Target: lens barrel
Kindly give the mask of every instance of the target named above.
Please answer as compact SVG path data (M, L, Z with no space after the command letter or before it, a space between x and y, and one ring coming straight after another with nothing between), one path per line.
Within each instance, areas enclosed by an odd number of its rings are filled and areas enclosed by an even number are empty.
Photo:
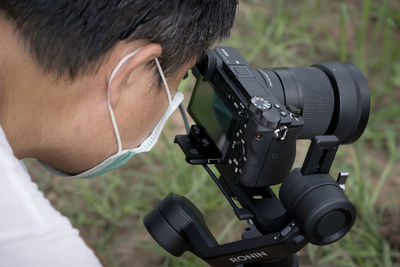
M353 64L341 62L333 62L304 67L296 67L275 69L271 69L279 78L282 85L282 90L277 87L272 88L274 94L282 104L283 103L288 107L293 106L301 110L301 115L305 122L305 125L300 134L299 139L311 139L317 135L334 135L338 137L341 144L347 144L355 142L361 135L365 129L369 117L370 109L370 103L368 86L365 78L359 69ZM272 71L269 68L260 71Z

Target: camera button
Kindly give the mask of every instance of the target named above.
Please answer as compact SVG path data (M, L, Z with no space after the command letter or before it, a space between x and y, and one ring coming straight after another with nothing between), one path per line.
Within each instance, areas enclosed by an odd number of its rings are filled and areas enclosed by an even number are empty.
M280 237L284 238L285 237L291 232L292 228L290 226L286 226L280 233Z
M293 240L293 244L296 245L300 244L301 243L305 240L305 237L301 235L296 236Z
M210 142L209 141L207 138L202 138L201 140L201 144L206 147L210 146Z
M286 107L291 114L293 114L294 117L299 117L301 114L301 110L296 107L292 105L290 105L286 106Z
M197 149L193 148L191 149L189 150L191 151L189 151L191 155L199 155L199 153Z
M191 129L193 130L194 134L200 134L201 132L201 130L199 126L197 125L193 125Z
M287 113L285 111L281 111L280 114L280 115L285 117L286 115L287 117Z
M245 148L244 143L243 143L240 141L234 141L232 145L233 152L235 156L235 157L241 159L245 154ZM235 158L234 162L236 160Z
M276 104L273 106L277 109L280 109L282 107L278 104Z

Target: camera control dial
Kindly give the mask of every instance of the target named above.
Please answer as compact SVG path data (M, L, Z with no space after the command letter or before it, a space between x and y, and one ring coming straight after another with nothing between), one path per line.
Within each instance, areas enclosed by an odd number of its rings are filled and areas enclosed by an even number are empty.
M278 126L280 120L279 113L274 112L270 112L274 110L272 110L272 105L268 100L261 96L255 96L253 97L252 97L250 103L249 108L251 111L259 116L259 121L265 126L274 129Z
M245 149L244 142L242 139L241 141L237 140L239 141L235 141L232 143L232 147L234 154L237 159L242 159L245 154Z
M255 96L251 98L251 103L250 107L251 111L256 112L261 112L261 113L266 110L271 109L272 106L270 102L262 97L256 96Z

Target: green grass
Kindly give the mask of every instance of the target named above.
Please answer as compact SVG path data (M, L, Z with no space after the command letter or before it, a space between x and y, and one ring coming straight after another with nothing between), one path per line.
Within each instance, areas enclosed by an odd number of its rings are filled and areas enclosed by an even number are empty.
M347 187L347 194L357 208L358 217L352 232L337 243L322 247L309 246L304 250L313 266L400 266L399 251L395 250L380 231L385 212L398 208L400 197L400 189L394 181L400 177L400 139L398 133L400 129L400 23L400 4L396 1L383 0L345 1L312 0L290 1L254 1L241 1L232 37L224 44L237 47L251 64L256 68L290 65L308 65L321 62L343 60L355 63L366 76L370 87L372 111L368 126L362 138L355 144L340 149L332 171L333 175L342 169L351 173ZM78 228L108 266L204 266L203 262L188 253L180 258L171 257L156 245L146 234L141 222L145 214L170 192L184 195L190 199L203 211L212 230L219 240L225 241L239 238L243 224L237 223L228 205L211 180L201 168L187 165L182 153L172 141L175 133L182 132L182 124L169 123L168 130L155 150L148 154L138 156L121 169L95 179L87 180L64 180L47 175L32 162L29 163L32 176L37 178L41 188L56 207L71 219L74 225ZM135 261L137 253L154 257L153 261L141 263ZM194 80L186 80L182 86L188 97Z

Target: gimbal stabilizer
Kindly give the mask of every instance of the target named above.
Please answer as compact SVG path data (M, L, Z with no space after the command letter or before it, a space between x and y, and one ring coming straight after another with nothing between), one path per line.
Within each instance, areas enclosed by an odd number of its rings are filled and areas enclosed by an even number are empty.
M269 187L258 188L253 190L234 183L228 184L222 176L218 180L206 165L206 169L230 202L238 218L242 220L249 220L249 227L244 230L242 240L220 245L208 229L201 213L190 201L183 197L175 194L170 194L152 211L145 217L144 224L155 240L166 250L173 255L179 256L186 250L190 251L201 258L212 266L228 266L241 264L252 267L255 261L258 265L253 266L298 266L297 258L294 253L300 250L309 242L319 245L332 243L344 236L351 228L355 219L355 209L343 192L345 182L348 175L341 173L336 183L328 173L339 145L338 139L334 136L317 136L313 140L303 165L302 169L294 169L284 181L280 190L280 202ZM187 140L188 136L177 136L175 141L180 145L186 155L186 160L191 163L204 164L208 163L210 159L206 158L201 158ZM243 208L238 208L231 199L234 195Z
M328 174L339 145L355 142L362 135L368 120L370 107L368 87L364 76L357 67L349 63L335 62L303 67L253 69L236 48L228 47L217 47L206 52L192 70L197 79L188 108L189 113L195 122L186 135L176 136L175 141L183 151L188 163L202 165L212 178L233 208L235 214L241 220L248 220L250 226L243 231L242 240L219 245L208 229L200 212L189 200L174 194L170 195L145 217L144 224L153 237L162 247L175 256L179 256L185 251L190 251L212 265L217 266L246 265L292 267L298 266L296 253L308 243L323 245L337 241L350 230L355 220L355 209L343 192L348 173L340 173L337 182ZM308 139L312 141L302 168L291 170L296 154L296 143L297 139ZM279 200L269 186L280 184ZM220 174L218 179L207 165L213 163ZM233 198L240 204L240 208L234 203Z

